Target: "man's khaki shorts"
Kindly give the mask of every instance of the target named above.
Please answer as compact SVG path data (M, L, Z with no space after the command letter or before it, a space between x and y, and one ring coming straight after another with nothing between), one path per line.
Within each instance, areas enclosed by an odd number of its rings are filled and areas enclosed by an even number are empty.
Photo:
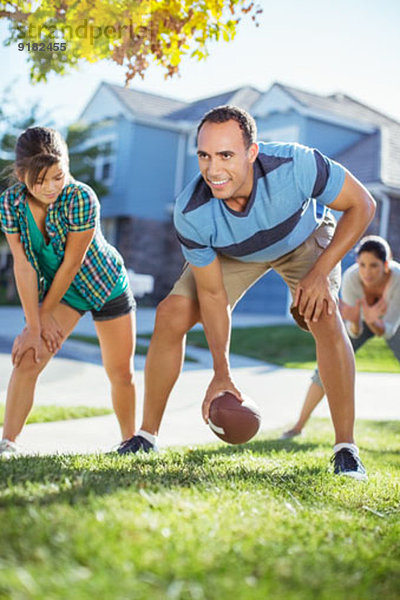
M290 290L293 299L295 294L295 290L298 283L311 269L320 255L329 244L333 236L336 224L333 216L327 215L321 225L299 246L294 250L278 259L267 262L244 262L221 255L219 257L223 275L223 279L229 302L232 310L249 288L271 269L277 272L284 279ZM179 279L171 290L170 295L181 295L197 300L196 284L190 266L186 264ZM330 290L334 298L338 297L341 281L341 269L339 263L329 274ZM298 313L298 309L291 306L291 312L293 317L302 329L309 330L302 316Z

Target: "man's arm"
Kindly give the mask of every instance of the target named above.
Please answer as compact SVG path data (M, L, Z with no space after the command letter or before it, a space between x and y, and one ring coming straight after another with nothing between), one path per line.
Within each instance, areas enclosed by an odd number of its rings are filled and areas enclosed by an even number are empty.
M299 307L299 311L306 321L318 321L326 303L328 314L333 314L335 310L335 304L329 290L328 279L329 273L353 246L361 236L374 216L375 210L375 201L363 185L350 173L346 172L345 180L340 193L334 201L328 206L333 209L344 213L339 222L331 242L317 260L314 266L297 286L294 305Z
M230 391L240 398L240 392L233 383L230 371L229 358L229 349L231 326L231 320L229 303L223 281L221 267L217 256L212 263L204 267L190 266L195 278L200 308L201 317L209 348L213 358L214 376L207 390L202 409L203 417L207 422L211 402L220 392Z

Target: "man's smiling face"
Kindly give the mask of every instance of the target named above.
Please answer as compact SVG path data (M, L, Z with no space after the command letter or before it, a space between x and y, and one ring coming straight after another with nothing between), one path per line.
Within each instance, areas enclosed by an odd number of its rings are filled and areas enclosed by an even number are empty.
M258 153L258 146L254 143L247 149L241 128L235 120L230 120L222 123L205 122L198 133L198 149L197 153L200 171L204 179L210 188L214 197L224 200L249 199L253 185L253 165Z

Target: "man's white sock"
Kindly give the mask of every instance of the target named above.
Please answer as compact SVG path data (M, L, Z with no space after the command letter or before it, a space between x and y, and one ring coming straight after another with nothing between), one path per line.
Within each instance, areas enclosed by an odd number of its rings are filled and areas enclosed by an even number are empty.
M359 456L359 450L357 446L353 443L349 443L343 442L344 443L339 443L334 446L333 450L335 454L339 451L344 448L348 448L352 450L353 453L357 456Z
M144 430L140 429L139 429L136 434L137 435L139 435L148 441L155 446L156 446L157 440L157 436L150 433Z

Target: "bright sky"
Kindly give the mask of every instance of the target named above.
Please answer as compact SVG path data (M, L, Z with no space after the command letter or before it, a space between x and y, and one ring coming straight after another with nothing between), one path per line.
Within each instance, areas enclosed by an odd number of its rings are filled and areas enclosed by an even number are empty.
M151 67L143 81L134 81L133 88L186 100L192 100L245 85L251 85L263 91L276 81L321 94L328 94L339 91L348 94L365 103L400 120L400 0L263 0L264 11L257 29L249 19L242 21L236 39L231 43L222 42L210 45L210 57L204 63L188 59L183 62L181 77L165 81L160 67ZM93 64L82 64L80 70L64 77L50 76L48 83L33 86L29 83L26 52L19 52L15 44L9 48L0 47L1 76L0 93L12 80L17 80L16 88L23 99L22 104L38 100L45 113L50 113L59 127L77 118L79 114L101 81L124 85L124 69L107 62ZM0 26L0 42L6 38L7 26L4 22Z

